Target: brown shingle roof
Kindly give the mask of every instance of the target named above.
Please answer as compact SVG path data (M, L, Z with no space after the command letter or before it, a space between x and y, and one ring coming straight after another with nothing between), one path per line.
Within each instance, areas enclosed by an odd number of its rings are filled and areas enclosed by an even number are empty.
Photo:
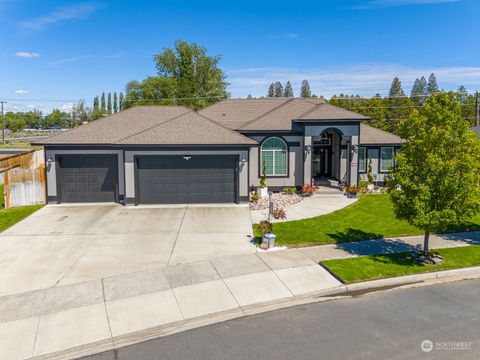
M360 144L397 144L399 145L404 142L400 137L396 135L373 127L363 123L361 123L360 128Z
M160 124L192 110L178 106L138 106L122 111L118 113L89 123L70 130L58 135L54 135L38 143L42 144L111 144L126 137Z
M254 130L264 131L269 130L291 130L293 121L297 120L302 121L343 120L366 120L368 117L340 108L325 103L325 100L321 98L263 98L261 99L227 99L212 105L200 111L200 113L229 128L241 131Z
M94 121L39 142L39 144L106 144L167 145L176 144L189 145L193 144L204 145L218 145L222 144L249 145L257 144L255 141L224 127L206 118L187 108L179 106L137 106L108 117Z
M116 144L139 144L152 145L156 144L169 145L226 145L255 145L259 143L230 129L226 128L203 116L193 111L191 111L178 117L132 136L128 137L116 142Z

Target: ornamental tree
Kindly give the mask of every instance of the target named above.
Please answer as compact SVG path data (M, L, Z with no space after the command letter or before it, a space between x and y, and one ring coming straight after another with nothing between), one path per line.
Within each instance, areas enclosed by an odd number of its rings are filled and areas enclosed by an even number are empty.
M429 250L429 234L447 230L448 226L465 223L480 211L480 142L469 128L469 123L462 118L460 106L453 93L438 93L430 96L420 114L416 109L399 127L400 135L406 142L395 159L395 165L388 183L396 217L424 230L424 250Z

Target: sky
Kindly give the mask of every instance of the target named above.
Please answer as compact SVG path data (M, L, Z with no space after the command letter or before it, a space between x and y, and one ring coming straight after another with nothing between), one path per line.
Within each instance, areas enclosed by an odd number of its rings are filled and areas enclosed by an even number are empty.
M394 75L399 77L407 94L416 78L435 72L440 88L456 90L461 83L470 91L480 90L479 0L369 0L263 1L259 0L225 1L148 1L102 0L94 1L0 0L0 100L6 100L5 111L21 111L36 108L48 113L53 108L68 110L78 99L85 99L90 105L94 96L103 92L123 91L129 80L141 80L156 73L152 56L180 39L206 46L210 54L223 56L220 64L227 76L231 97L264 96L271 82L290 80L297 95L302 80L307 78L314 93L328 97L334 94L345 93L372 96L377 93L386 94Z

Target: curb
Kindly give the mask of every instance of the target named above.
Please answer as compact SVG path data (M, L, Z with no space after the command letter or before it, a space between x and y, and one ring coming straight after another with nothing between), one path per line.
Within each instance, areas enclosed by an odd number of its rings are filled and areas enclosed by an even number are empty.
M347 285L343 285L325 290L309 293L304 295L280 299L248 306L213 314L147 329L101 341L80 346L61 351L32 358L39 360L54 360L75 359L108 351L114 351L119 348L153 339L234 319L282 309L297 306L349 297L360 296L371 292L384 291L400 288L406 288L427 286L437 284L480 278L480 266L467 268L448 270L383 279L369 281Z

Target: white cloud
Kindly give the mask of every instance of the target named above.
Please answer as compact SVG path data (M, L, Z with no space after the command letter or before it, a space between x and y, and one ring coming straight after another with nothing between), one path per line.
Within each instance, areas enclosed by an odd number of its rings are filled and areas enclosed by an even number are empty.
M15 53L14 56L22 58L36 58L40 57L40 54L36 52L23 51L19 51Z
M44 30L54 24L59 22L76 19L85 19L101 7L98 3L90 3L81 3L63 7L55 9L54 11L47 15L27 20L21 21L19 25L28 30L39 31Z
M60 108L61 111L68 112L72 111L74 104L75 103L70 102L68 103L63 104Z
M24 89L19 89L15 91L15 94L22 95L26 95L30 92L28 90Z
M73 57L65 58L53 61L49 63L50 66L55 67L65 64L79 61L81 60L90 59L94 57L94 55L90 54L84 54L86 55L82 55Z
M352 94L357 94L365 96L372 96L377 93L386 94L390 86L393 77L398 76L402 82L403 89L408 93L415 79L423 75L427 77L434 71L440 86L446 89L455 89L461 84L472 88L480 86L480 67L412 67L395 64L373 63L318 69L273 68L269 67L227 69L227 80L230 84L229 89L233 97L244 97L250 94L254 96L264 96L271 82L278 81L284 82L291 81L297 95L302 79L308 80L314 93L328 97L339 93Z
M371 0L361 4L349 6L350 9L366 9L381 8L401 6L416 5L427 5L432 4L451 3L463 1L464 0Z

